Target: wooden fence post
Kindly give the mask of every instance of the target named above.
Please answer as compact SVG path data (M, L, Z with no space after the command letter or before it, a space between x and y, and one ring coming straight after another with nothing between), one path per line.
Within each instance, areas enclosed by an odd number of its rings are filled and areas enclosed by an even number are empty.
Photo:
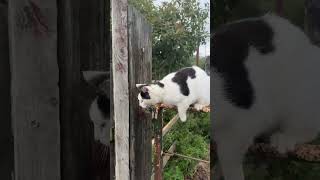
M56 0L35 0L31 1L9 0L9 28L10 50L10 56L12 83L11 88L12 114L15 155L15 180L60 180L60 137L59 114L59 100L58 77L59 74L57 62L57 13Z
M155 121L155 141L154 146L155 144L155 150L154 169L155 171L154 176L154 180L161 180L163 179L162 174L163 164L162 166L163 161L162 156L162 136L163 118L163 109L164 108L160 107L156 110L154 119Z
M315 45L320 46L320 7L320 3L319 1L307 0L305 2L305 30L307 34Z
M128 0L112 0L112 41L112 52L113 84L113 95L115 130L115 176L116 180L130 180L129 163L129 112L129 93L128 70L128 4Z
M138 92L135 86L136 83L140 83L151 82L151 59L152 55L151 46L151 33L152 29L140 13L132 7L128 7L127 0L112 0L112 22L113 66L113 110L115 122L115 163L116 161L115 173L116 179L126 180L129 179L149 179L151 175L151 120L151 115L144 112L139 108L137 97Z
M80 60L80 21L79 16L80 2L72 0L63 0L58 3L59 16L58 17L58 28L59 46L58 44L59 66L60 106L61 138L61 168L62 180L80 180L90 178L88 166L90 162L89 157L90 155L88 151L90 150L87 139L84 137L86 130L83 125L85 120L89 121L87 117L82 117L80 113L79 105L81 106L78 99L81 94L81 89L80 80L81 74L80 69L81 65Z
M89 116L89 108L93 100L97 94L93 93L91 88L85 84L81 75L81 71L86 70L95 70L108 71L110 68L110 51L111 47L108 34L110 25L106 19L110 17L110 1L106 0L97 1L77 0L60 0L58 9L59 45L58 51L59 57L60 79L59 83L60 87L60 95L61 101L60 105L61 113L60 117L61 126L62 176L62 180L106 180L110 179L109 172L110 167L104 158L97 159L95 158L102 154L97 155L94 147L100 147L94 141L92 123ZM96 160L100 161L95 164Z
M11 116L10 111L11 107L10 88L10 74L9 51L8 28L8 5L5 1L1 1L0 4L0 64L0 84L1 82L0 91L0 115L1 119L0 120L1 124L0 129L0 147L1 145L0 156L1 161L0 166L0 175L1 179L11 179L13 171L13 165L14 159L13 150L14 152L13 137L11 123Z
M138 90L135 84L142 83L149 83L152 79L152 27L145 19L141 13L131 6L129 6L128 13L128 18L129 54L129 81L130 103L130 168L131 180L150 179L152 167L152 148L151 144L152 134L152 130L151 113L147 113L140 108L137 100Z
M110 21L111 17L110 1L108 0L91 1L85 0L80 0L80 17L79 15L80 51L81 71L110 71L111 57L111 45L110 41L111 27ZM83 121L82 125L84 130L86 131L86 136L84 137L87 141L86 145L87 152L89 155L90 163L87 163L91 170L88 179L95 180L107 180L112 179L113 173L111 170L114 164L110 162L110 134L112 127L111 118L108 117L105 124L107 144L102 144L98 142L94 142L92 123L89 118ZM111 93L109 88L110 86L110 76L108 76L106 81L99 86L109 98ZM88 93L83 93L90 95L90 90Z

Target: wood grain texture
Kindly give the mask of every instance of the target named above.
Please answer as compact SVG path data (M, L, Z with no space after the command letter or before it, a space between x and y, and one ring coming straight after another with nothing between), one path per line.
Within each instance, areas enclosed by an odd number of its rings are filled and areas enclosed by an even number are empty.
M169 132L173 126L174 125L175 125L179 118L178 114L176 114L165 126L164 128L163 126L162 132L162 136L163 136Z
M58 15L58 27L59 45L58 47L59 63L60 108L61 136L61 166L62 180L81 180L91 178L88 169L90 162L90 153L87 139L84 136L86 129L84 129L83 124L88 121L88 113L85 114L84 106L79 99L82 90L81 81L81 74L80 69L81 65L80 60L80 35L79 28L80 30L79 20L80 2L73 0L68 0L64 1L59 1L58 6L59 11ZM83 107L83 109L79 109L79 107ZM87 115L84 118L83 115Z
M60 139L59 116L59 100L58 77L59 74L57 62L57 9L55 0L31 0L27 1L9 0L9 22L10 56L12 83L11 86L12 111L15 157L15 180L60 180Z
M162 129L162 137L164 137L172 128L177 122L179 118L178 114L176 114ZM152 145L154 145L154 139L152 139Z
M165 167L167 163L170 159L172 156L170 155L164 155L163 158L163 169ZM176 149L176 146L177 142L175 141L170 147L167 151L169 153L174 153Z
M305 30L308 35L313 43L318 46L320 46L320 2L318 1L310 0L306 0L305 3Z
M155 150L154 167L154 180L162 180L163 178L162 171L163 173L163 168L162 162L163 164L162 153L162 136L163 118L163 107L158 107L155 112L154 119L153 119L155 122L155 139L154 146Z
M138 93L138 89L134 86L138 83L150 83L152 79L152 29L150 24L146 20L141 13L131 6L130 5L128 11L129 35L129 75L130 107L130 168L131 180L150 179L152 167L152 148L151 144L152 132L152 120L151 113L144 112L139 106L137 97Z
M107 155L109 152L107 148L94 141L93 134L93 125L89 116L89 108L96 95L97 87L88 86L81 75L81 71L94 70L107 71L110 67L110 52L111 46L110 41L107 37L106 27L111 27L106 25L107 21L110 17L110 1L106 0L98 1L76 0L60 0L58 4L59 8L58 24L59 34L59 48L58 52L59 56L60 79L59 83L60 87L61 109L61 140L62 145L61 149L62 153L62 180L110 180L109 174L110 164ZM104 82L102 88L107 87Z
M116 180L130 180L129 163L129 97L128 67L128 4L127 0L112 0L111 8L112 10L112 57L113 65L112 63L113 81L113 97L114 110L115 132L115 176Z
M111 17L110 4L109 0L90 1L86 0L80 0L80 18L79 22L80 30L80 51L81 71L98 71L109 72L111 61L111 44L110 37L111 32L110 21ZM110 160L110 144L105 145L95 141L93 137L93 124L89 118L82 122L81 128L86 132L83 138L87 139L86 149L88 154L90 155L90 163L87 163L88 169L92 170L88 179L93 180L110 180L112 176L110 172L111 167ZM97 79L96 90L103 90L109 99L110 95L110 73L100 79ZM112 124L109 117L105 123L107 134L106 140L110 141L111 124ZM90 94L95 95L90 90L81 94L84 102L88 97L92 103L93 99L90 99ZM88 112L88 108L85 106L82 111ZM86 163L84 160L82 163Z
M0 118L1 116L0 123L1 123L0 130L0 160L1 158L0 167L0 175L1 179L7 180L11 179L11 173L13 172L14 152L13 137L11 123L11 115L10 111L11 109L10 86L10 74L9 51L8 28L8 6L6 2L0 1L0 61L0 84L1 82L0 91Z

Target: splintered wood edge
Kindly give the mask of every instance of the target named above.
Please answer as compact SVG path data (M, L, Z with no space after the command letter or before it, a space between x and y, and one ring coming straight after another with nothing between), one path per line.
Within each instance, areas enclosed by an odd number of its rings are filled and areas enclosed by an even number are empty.
M163 104L162 103L160 104L155 105L156 109L158 110L162 108L163 109L177 109L177 107L175 106ZM207 106L203 108L199 111L202 112L210 112L210 106ZM190 111L199 112L198 110L193 107L189 107L188 111L189 110Z

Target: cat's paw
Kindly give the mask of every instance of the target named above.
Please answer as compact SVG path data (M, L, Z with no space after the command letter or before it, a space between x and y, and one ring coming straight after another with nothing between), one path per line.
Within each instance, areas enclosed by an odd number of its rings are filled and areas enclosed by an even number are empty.
M194 104L194 108L198 111L202 110L205 106L206 105L198 104Z
M285 154L290 151L293 151L295 147L296 142L291 140L293 139L289 137L284 134L280 133L275 133L277 134L272 135L270 141L272 146L275 147L280 154Z
M184 122L188 119L187 118L186 114L181 114L180 112L179 117L182 122Z

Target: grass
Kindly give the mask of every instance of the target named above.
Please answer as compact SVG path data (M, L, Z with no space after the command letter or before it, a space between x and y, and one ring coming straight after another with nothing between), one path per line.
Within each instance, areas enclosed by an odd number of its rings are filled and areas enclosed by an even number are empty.
M246 180L316 180L320 179L320 164L318 163L306 162L302 161L298 161L287 159L277 159L267 160L258 166L254 162L254 158L248 158L245 167Z
M320 163L292 160L294 159L259 159L259 157L247 156L244 167L246 178L246 180L320 180ZM174 141L177 141L177 147L176 152L182 154L202 159L208 159L209 153L209 145L210 139L209 135L210 129L209 113L189 113L188 116L187 122L183 123L179 121L178 122L163 139L163 144L164 150L167 150ZM164 169L164 180L183 180L185 176L193 176L195 165L199 162L187 159L173 156ZM164 122L166 123L177 113L174 111L168 110L164 112ZM313 144L320 144L320 138L319 138L311 143Z
M209 150L210 136L209 138L210 122L209 113L202 113L198 112L196 113L189 113L187 121L184 124L180 121L176 124L164 138L163 144L164 150L167 150L174 141L177 141L176 152L185 155L202 159L208 159L209 155ZM164 169L164 180L183 180L185 176L192 176L195 167L198 162L194 160L186 159L174 156L170 159L168 163ZM167 110L164 115L164 122L168 122L176 113L175 111Z

